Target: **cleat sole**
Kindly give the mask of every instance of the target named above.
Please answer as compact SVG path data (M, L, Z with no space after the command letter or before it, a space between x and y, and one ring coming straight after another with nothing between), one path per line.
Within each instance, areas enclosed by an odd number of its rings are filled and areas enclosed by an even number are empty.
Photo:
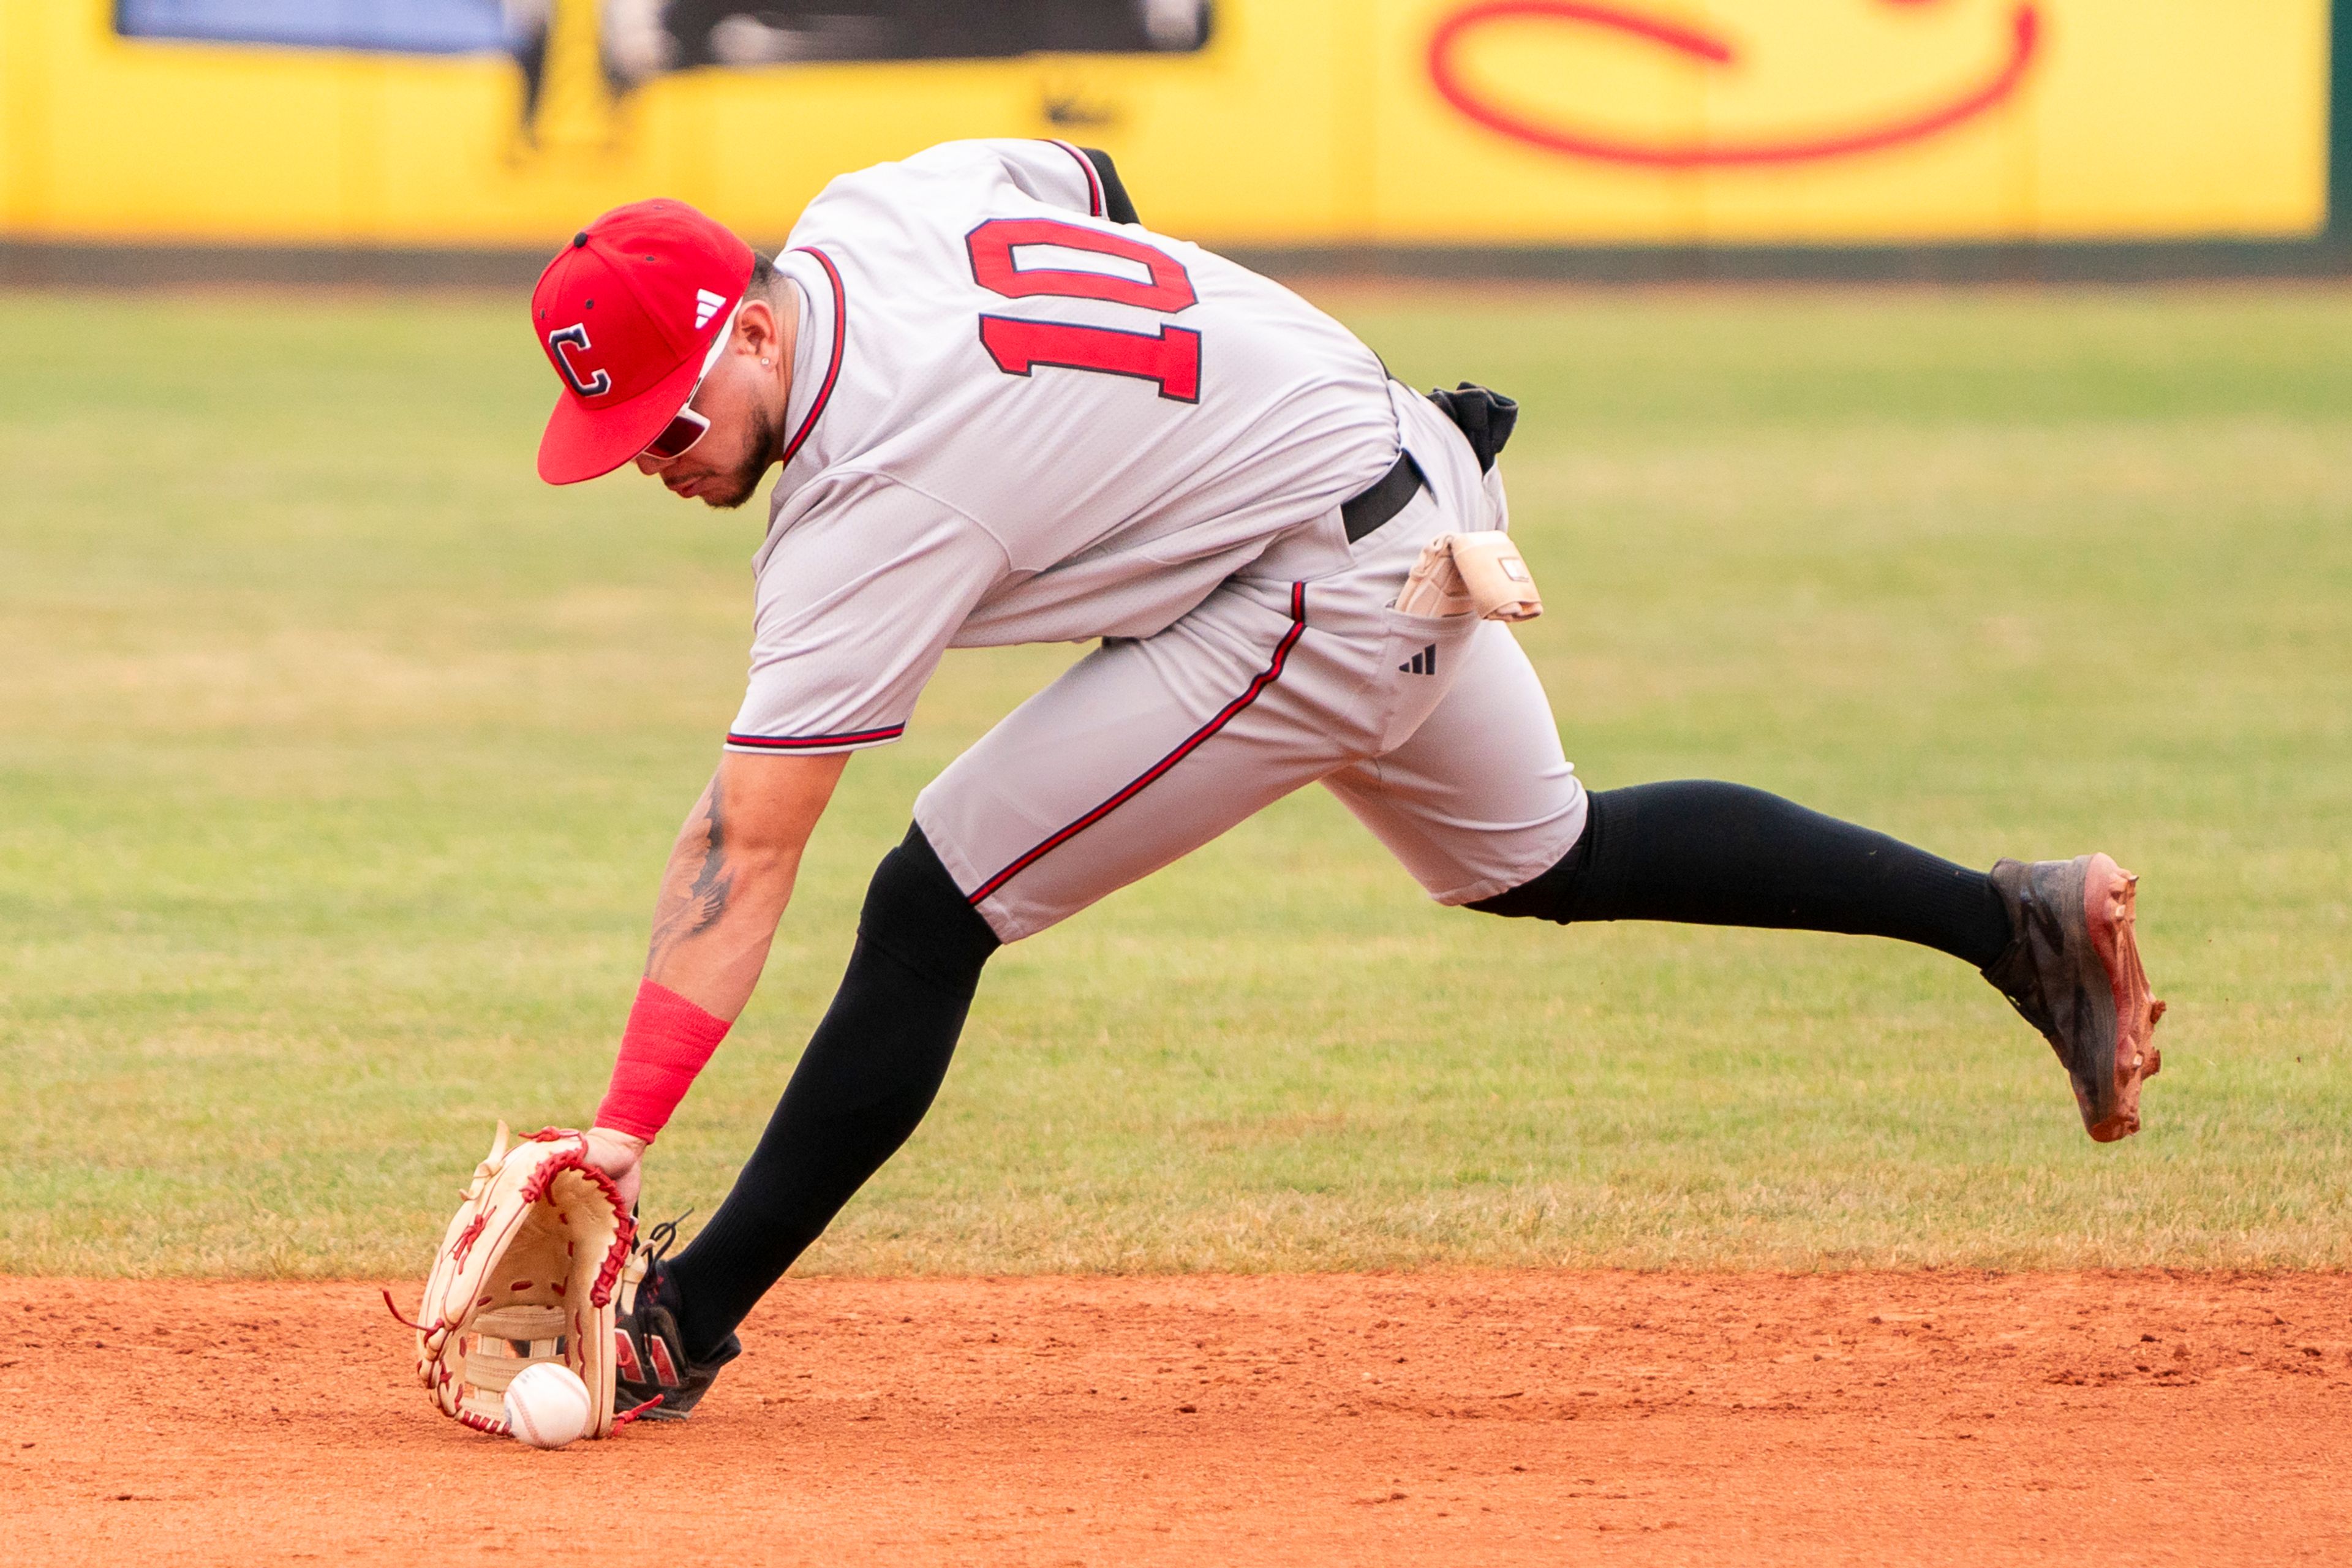
M2115 1020L2114 1057L2115 1108L2105 1120L2087 1125L2091 1138L2102 1142L2117 1141L2140 1131L2139 1100L2142 1082L2160 1070L2161 1057L2152 1039L2153 1030L2165 1011L2165 1004L2154 998L2137 944L2135 927L2137 876L2121 869L2106 854L2088 856L2084 886L2084 910L2090 940L2109 980Z

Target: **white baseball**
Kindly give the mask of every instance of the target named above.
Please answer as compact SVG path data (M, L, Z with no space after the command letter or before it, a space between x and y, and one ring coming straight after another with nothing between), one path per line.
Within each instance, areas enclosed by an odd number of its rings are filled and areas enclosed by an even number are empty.
M522 1443L542 1449L561 1448L587 1433L593 1417L589 1393L582 1378L559 1362L539 1362L524 1368L510 1382L504 1397L504 1416L513 1436Z

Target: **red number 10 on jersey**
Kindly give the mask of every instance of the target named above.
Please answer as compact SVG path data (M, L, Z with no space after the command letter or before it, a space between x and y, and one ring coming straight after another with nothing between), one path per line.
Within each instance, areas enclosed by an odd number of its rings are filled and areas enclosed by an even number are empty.
M967 234L967 247L974 278L981 286L1007 300L1044 296L1096 300L1174 315L1197 302L1188 274L1176 259L1138 240L1052 219L990 219ZM1126 375L1154 382L1161 397L1186 403L1198 402L1202 334L1167 323L1152 333L982 313L979 319L981 342L1003 373L1027 377L1035 366L1045 365ZM1015 247L1049 246L1117 259L1144 268L1150 280L1088 269L1015 266Z

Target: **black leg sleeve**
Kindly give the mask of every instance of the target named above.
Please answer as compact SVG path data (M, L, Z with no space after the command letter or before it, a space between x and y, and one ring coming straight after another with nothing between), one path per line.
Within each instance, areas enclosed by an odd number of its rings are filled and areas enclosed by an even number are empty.
M1468 906L1486 912L1559 921L1646 920L1878 935L1934 947L1982 968L2000 956L2010 938L2008 915L1989 878L1875 832L1822 816L1761 790L1710 781L1678 781L1594 793L1584 834L1563 859L1528 884Z
M1104 191L1105 216L1115 223L1139 225L1139 216L1109 155L1097 148L1079 149L1096 169Z
M713 1352L875 1171L911 1136L940 1089L985 961L999 944L985 921L969 906L918 827L883 860L870 886L847 971L758 1145L721 1205L690 1246L665 1267L665 1293L675 1288L687 1354L698 1361Z

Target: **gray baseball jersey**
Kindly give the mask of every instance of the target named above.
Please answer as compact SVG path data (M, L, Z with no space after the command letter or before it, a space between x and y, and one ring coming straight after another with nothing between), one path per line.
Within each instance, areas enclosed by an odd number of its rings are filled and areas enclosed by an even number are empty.
M1466 441L1432 405L1399 386L1351 333L1286 289L1199 247L1108 219L1095 166L1064 142L958 142L834 181L805 211L778 264L803 298L782 464L761 550L751 685L726 744L745 752L832 752L895 740L947 647L1108 639L949 768L919 798L915 815L944 862L1003 939L1027 935L1177 857L1301 784L1326 781L1441 900L1473 900L1534 876L1573 844L1585 806L1531 668L1502 626L1406 616L1388 607L1427 537L1505 524L1499 480L1482 479ZM1339 509L1390 469L1402 449L1413 453L1428 486L1386 526L1351 544Z

